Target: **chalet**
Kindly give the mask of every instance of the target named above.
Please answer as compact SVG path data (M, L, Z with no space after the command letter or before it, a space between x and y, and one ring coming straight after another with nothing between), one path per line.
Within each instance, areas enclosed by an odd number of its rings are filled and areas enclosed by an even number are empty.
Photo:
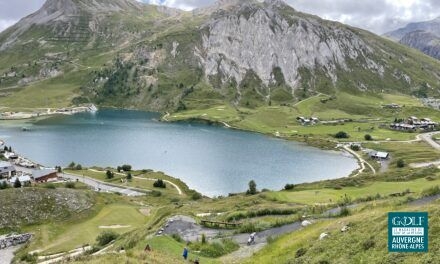
M33 170L32 173L32 177L35 182L40 183L57 180L58 177L57 172L56 170Z
M29 185L31 182L31 177L26 175L22 176L18 176L12 177L9 181L9 183L13 186L17 179L18 177L18 179L22 185Z
M390 125L390 128L395 130L408 131L414 132L417 128L415 125L403 123L394 123Z
M380 160L387 160L389 157L389 153L385 152L375 151L371 151L369 154L370 158Z
M1 161L0 164L0 178L9 178L15 175L16 173L16 169L13 165L8 162L5 162Z
M296 118L298 122L299 122L303 125L313 125L319 122L319 119L316 117L306 118L302 116Z

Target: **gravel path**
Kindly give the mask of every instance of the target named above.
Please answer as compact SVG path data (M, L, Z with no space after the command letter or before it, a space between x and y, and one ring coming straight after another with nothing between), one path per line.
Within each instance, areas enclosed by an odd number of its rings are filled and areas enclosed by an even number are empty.
M16 247L11 247L4 249L0 250L0 264L9 264L11 263L13 258L14 258L14 252L20 248L22 246L14 246Z

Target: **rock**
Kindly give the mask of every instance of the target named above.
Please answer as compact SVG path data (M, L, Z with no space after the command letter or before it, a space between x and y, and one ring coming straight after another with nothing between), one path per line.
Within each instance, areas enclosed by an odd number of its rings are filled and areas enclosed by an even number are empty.
M307 220L303 220L305 221L302 221L301 226L305 227L310 225L313 223Z
M321 233L319 237L319 240L322 240L328 237L328 234L326 233Z
M347 225L346 225L341 228L341 232L346 232L351 228Z

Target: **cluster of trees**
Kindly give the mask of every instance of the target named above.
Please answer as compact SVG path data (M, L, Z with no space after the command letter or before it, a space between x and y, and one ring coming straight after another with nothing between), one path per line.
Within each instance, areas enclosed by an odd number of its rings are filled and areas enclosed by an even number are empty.
M71 162L68 166L67 168L73 170L82 170L83 168L81 164L75 164L75 162Z
M166 188L166 184L165 183L162 179L157 179L159 180L156 180L153 184L154 187L159 188Z
M127 164L123 164L125 165L119 166L118 165L117 170L118 172L125 171L123 172L128 172L132 170L132 166Z

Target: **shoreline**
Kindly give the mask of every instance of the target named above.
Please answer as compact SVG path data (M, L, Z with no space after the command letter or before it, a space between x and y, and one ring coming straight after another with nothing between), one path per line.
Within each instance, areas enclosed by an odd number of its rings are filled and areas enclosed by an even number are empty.
M99 110L94 104L86 104L88 105L75 106L71 107L55 108L37 108L32 112L8 112L8 111L0 113L0 121L23 121L37 119L43 119L55 116L69 115L73 115L79 113L83 113L88 112L93 113Z

